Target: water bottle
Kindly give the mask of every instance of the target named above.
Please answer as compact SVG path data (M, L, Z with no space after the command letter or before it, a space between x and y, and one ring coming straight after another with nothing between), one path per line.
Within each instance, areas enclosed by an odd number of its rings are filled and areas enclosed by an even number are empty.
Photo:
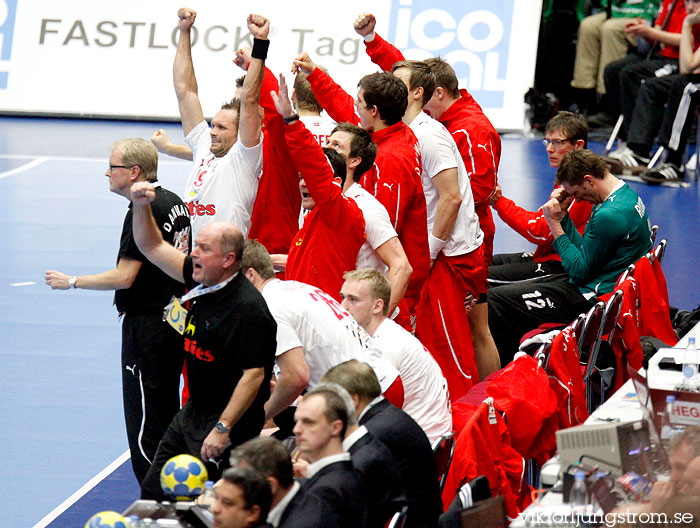
M569 503L574 511L580 513L587 513L589 503L588 496L588 492L585 480L585 471L579 470L575 474L573 484L569 496Z
M661 441L667 454L669 454L671 441L673 437L683 431L685 427L678 424L674 424L672 417L673 415L673 407L675 403L675 396L671 395L667 395L666 400L666 406L663 413L661 421Z
M196 501L198 505L205 507L211 510L216 500L216 493L214 489L214 482L210 480L205 482L205 489Z
M695 337L689 337L683 358L683 365L682 369L683 377L681 388L685 390L696 390L700 384L698 378L698 359L695 341Z

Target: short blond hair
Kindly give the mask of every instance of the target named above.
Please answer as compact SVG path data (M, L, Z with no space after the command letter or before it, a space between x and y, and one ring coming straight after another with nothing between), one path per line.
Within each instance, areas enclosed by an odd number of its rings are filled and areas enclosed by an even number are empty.
M388 315L391 293L391 286L387 278L379 272L370 268L363 268L347 272L342 277L347 281L351 280L358 281L367 281L369 285L369 292L373 301L380 298L384 304L382 312L384 316Z

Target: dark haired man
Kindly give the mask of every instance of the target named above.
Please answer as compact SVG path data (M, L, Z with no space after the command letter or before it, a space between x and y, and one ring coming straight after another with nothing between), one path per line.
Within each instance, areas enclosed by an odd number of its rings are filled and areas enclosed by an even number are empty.
M412 268L412 274L405 294L406 304L402 304L400 319L403 326L408 326L407 316L409 311L414 311L430 267L427 234L427 215L424 195L420 178L421 170L420 150L414 133L403 123L402 118L407 106L407 89L399 79L386 72L367 75L360 80L356 101L319 68L314 63L305 52L294 60L294 67L308 74L308 79L318 100L331 117L338 122L348 122L360 126L372 134L372 140L378 147L375 166L360 179L361 186L375 197L386 209Z
M536 211L529 211L517 205L511 200L503 196L499 183L491 199L491 205L505 223L530 242L537 245L535 252L521 252L495 255L489 270L489 288L526 280L546 281L565 273L561 260L552 245L553 239L541 208ZM551 168L558 168L564 155L571 151L583 149L587 147L588 128L584 118L571 112L561 111L546 124L544 143ZM571 203L568 214L581 234L589 218L592 204L588 202L575 200Z
M378 147L372 142L370 133L358 126L346 122L338 125L334 128L329 140L329 146L344 155L346 160L347 176L343 190L344 194L354 200L362 211L366 226L366 241L361 248L357 260L357 269L368 267L386 275L392 287L392 297L387 307L392 315L404 295L412 272L412 268L384 206L358 183L361 178L372 166Z
M337 528L338 524L332 510L326 501L315 495L301 491L300 483L294 480L292 462L289 452L279 440L271 436L254 438L235 448L231 453L231 466L236 467L251 467L262 475L270 484L272 495L271 507L266 521L275 528L295 528L301 526L312 526L320 528Z
M407 414L380 396L381 389L373 369L368 364L354 360L350 360L335 366L323 376L322 382L336 383L345 389L353 399L359 425L364 425L373 436L388 447L396 461L407 491L408 505L409 509L406 519L406 527L436 527L442 510L435 459L428 438L418 424Z
M286 262L286 278L316 286L338 300L343 272L355 269L358 252L365 241L365 222L362 212L355 202L342 194L342 187L346 177L346 161L343 155L330 148L322 149L294 112L290 102L284 77L280 75L279 94L275 94L274 101L278 111L287 125L285 131L287 146L300 176L299 187L302 194L302 206L311 212L305 216L303 225L293 239Z
M231 222L240 227L245 237L248 233L262 165L261 122L258 109L264 64L268 46L269 21L258 15L251 15L247 21L249 29L254 38L253 58L242 89L240 101L235 100L223 106L215 115L210 129L205 121L199 98L191 53L191 31L197 12L188 8L180 8L178 12L179 38L173 68L173 80L186 141L193 151L193 166L186 185L184 199L190 210L194 238L202 226L215 221Z
M250 468L230 468L225 471L216 487L216 500L212 508L215 528L250 528L267 526L266 521L272 498L270 486L266 479L256 471Z
M489 323L504 364L511 360L523 334L543 323L550 322L570 323L577 315L590 309L597 296L611 292L619 276L626 268L644 255L651 247L650 223L643 201L628 185L611 174L606 163L590 150L576 150L564 156L557 172L557 180L561 187L554 190L549 201L543 207L543 213L554 239L553 246L560 258L569 279L543 283L518 283L493 289L489 296ZM592 214L582 237L567 212L573 199L588 201L593 204Z

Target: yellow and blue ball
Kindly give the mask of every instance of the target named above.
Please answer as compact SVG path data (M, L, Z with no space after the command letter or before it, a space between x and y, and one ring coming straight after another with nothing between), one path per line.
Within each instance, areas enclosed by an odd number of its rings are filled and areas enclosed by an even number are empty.
M163 492L167 495L174 498L179 501L187 501L192 500L201 494L204 490L205 484L208 479L207 469L201 461L195 457L187 454L182 454L171 458L166 462L161 471L160 476L160 481Z
M94 514L86 523L84 528L128 528L128 522L123 516L116 512L112 511L105 511Z

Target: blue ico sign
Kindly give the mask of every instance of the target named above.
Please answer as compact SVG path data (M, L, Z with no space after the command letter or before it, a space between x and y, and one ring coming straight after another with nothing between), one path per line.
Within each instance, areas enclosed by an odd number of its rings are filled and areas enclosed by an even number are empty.
M462 87L466 87L482 106L496 109L503 108L506 88L514 0L492 0L488 2L481 0L392 0L389 40L401 50L407 57L421 59L438 55L453 66Z
M17 4L17 0L0 0L0 89L7 89L8 83L8 74L3 63L10 60L14 30Z

